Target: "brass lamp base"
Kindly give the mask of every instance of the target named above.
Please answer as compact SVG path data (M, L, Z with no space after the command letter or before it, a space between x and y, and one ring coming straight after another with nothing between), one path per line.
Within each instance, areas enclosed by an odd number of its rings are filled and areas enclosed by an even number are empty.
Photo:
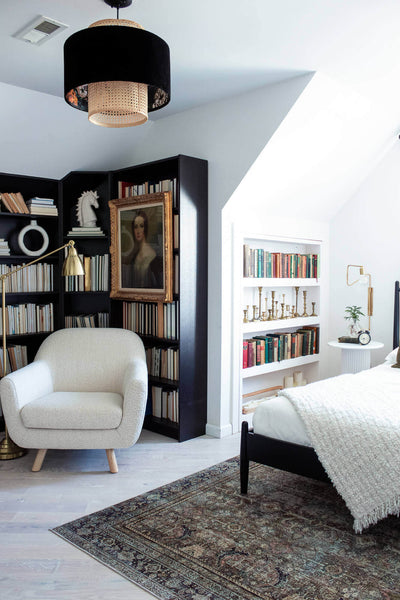
M6 437L1 441L0 446L0 460L8 460L17 458L21 457L27 453L27 450L19 447L10 439L6 432Z

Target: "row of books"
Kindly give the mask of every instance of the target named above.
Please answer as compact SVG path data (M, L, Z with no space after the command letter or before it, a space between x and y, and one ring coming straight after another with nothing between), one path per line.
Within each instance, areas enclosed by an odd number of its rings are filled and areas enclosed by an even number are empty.
M165 419L178 423L179 421L179 392L176 390L165 390L159 386L152 386L151 390L152 406L152 413L154 417Z
M158 336L158 323L159 317L157 304L148 302L123 302L123 328L133 331L141 335ZM179 302L176 301L163 304L163 337L170 340L175 340L179 338Z
M109 291L109 254L90 256L84 256L80 254L79 256L84 267L85 275L81 275L69 276L65 278L65 291L69 292L82 291Z
M47 332L54 331L54 314L53 303L45 304L47 305L27 303L28 304L10 305L7 306L5 315L6 323L6 331L8 335ZM2 326L2 310L0 307L0 335L3 331Z
M248 368L268 363L270 363L319 353L319 327L313 326L308 326L292 332L266 334L243 340L243 368Z
M146 181L139 184L123 181L118 181L118 197L123 198L160 192L165 192L172 191L173 208L177 208L177 182L176 177L172 179L167 179L159 181Z
M7 374L25 366L28 364L27 350L27 346L15 345L11 345L6 348L7 356L7 363L6 374ZM3 349L1 346L0 351L1 374L4 375Z
M243 277L250 277L277 278L320 278L320 258L318 254L300 254L292 253L288 254L277 252L271 252L261 249L252 249L246 243L243 247Z
M65 328L105 328L109 327L109 313L105 312L100 312L96 314L89 314L75 315L65 316Z
M171 348L166 348L152 347L146 349L146 361L149 375L173 380L179 380L179 350Z
M54 199L34 197L25 202L25 201L21 192L0 192L0 197L4 206L9 212L19 214L46 215L58 215L58 210L54 203Z
M53 291L53 284L54 268L53 264L41 263L36 263L25 268L13 274L4 281L5 285L5 291L8 293L33 292L46 292ZM6 275L15 269L24 266L25 263L10 265L0 264L0 275Z
M1 192L0 197L4 206L8 211L12 213L23 214L29 214L28 208L21 193L17 192L12 193L10 192Z

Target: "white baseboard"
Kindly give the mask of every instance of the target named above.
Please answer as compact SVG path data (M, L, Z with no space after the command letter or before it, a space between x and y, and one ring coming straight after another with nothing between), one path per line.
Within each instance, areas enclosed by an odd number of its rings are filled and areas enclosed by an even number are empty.
M212 437L221 438L229 436L233 434L232 427L231 423L222 427L217 426L209 424L207 424L206 427L206 434L212 436Z

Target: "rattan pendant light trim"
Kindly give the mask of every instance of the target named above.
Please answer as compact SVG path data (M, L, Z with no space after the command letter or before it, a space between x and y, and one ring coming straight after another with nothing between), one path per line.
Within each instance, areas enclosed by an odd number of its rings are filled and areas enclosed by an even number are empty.
M129 127L147 122L149 112L157 110L167 105L170 99L170 67L169 48L165 41L154 34L146 31L138 24L132 21L120 19L108 19L93 23L89 28L75 33L64 44L64 85L65 99L70 106L88 112L89 120L94 123L106 127Z
M139 125L145 123L148 119L148 87L146 84L126 81L103 81L88 84L88 117L91 122L100 126L118 128ZM116 26L132 27L143 29L142 26L135 22L123 19L108 19L95 22L89 27Z

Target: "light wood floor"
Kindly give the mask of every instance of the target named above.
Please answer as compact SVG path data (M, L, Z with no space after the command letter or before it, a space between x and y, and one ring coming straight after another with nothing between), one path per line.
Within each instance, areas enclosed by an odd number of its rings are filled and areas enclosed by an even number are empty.
M48 451L41 472L31 473L35 452L31 451L24 457L8 461L0 461L0 600L36 599L43 600L147 600L154 597L125 579L49 531L53 527L135 496L195 472L239 454L239 434L221 440L205 436L181 443L144 430L138 442L131 448L116 451L119 469L118 475L109 473L105 451Z

